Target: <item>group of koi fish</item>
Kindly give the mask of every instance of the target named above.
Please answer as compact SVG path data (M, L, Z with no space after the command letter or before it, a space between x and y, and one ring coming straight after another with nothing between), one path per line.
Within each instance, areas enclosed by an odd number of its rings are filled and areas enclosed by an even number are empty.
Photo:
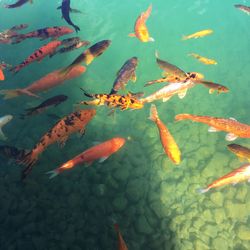
M209 89L209 93L226 93L230 90L225 86L211 81L205 80L203 74L196 72L187 72L168 62L159 58L159 52L155 52L156 63L163 71L163 76L159 79L148 81L145 87L164 82L169 83L145 98L143 92L119 94L120 91L124 91L129 81L136 81L136 70L138 63L138 57L129 58L117 73L113 86L108 93L93 94L82 89L84 94L93 100L79 102L78 105L89 105L96 106L107 105L113 112L117 108L121 110L134 109L142 109L146 104L159 100L165 102L175 95L181 99L185 97L188 89L201 85ZM51 37L52 40L35 51L17 66L12 66L4 62L0 63L0 81L5 79L3 71L8 68L15 74L33 62L42 60L47 56L52 57L57 54L68 52L89 45L89 41L81 40L78 36L58 41L59 37L72 33L73 30L65 26L59 26L43 28L23 34L17 33L21 30L28 28L28 24L20 24L0 33L0 44L17 44L29 38L38 38L42 41ZM14 158L19 163L23 164L27 167L22 171L22 179L26 178L31 171L39 156L48 146L57 142L63 146L70 135L77 132L84 134L88 123L96 116L96 109L81 109L62 118L46 133L42 137L32 150L22 150L9 146L0 146L0 152L6 156ZM103 54L111 44L111 40L102 40L91 46L82 53L68 66L54 71L35 81L24 89L1 90L0 94L4 96L4 100L24 95L38 98L40 93L46 91L61 84L65 81L78 77L88 69L80 64L90 65L95 58ZM125 144L126 140L120 137L115 137L88 149L48 173L52 178L64 171L84 163L88 165L98 159L102 162L121 148ZM245 138L250 138L250 126L239 122L233 118L220 118L187 114L179 114L175 116L175 121L188 120L204 123L210 126L209 132L223 131L227 133L226 140L233 141L238 137ZM166 154L173 163L177 165L181 163L181 152L173 136L160 118L155 104L151 104L150 113L150 118L158 127L161 143ZM250 178L250 164L244 164L239 168L213 182L199 192L204 193L211 189L231 183L237 183ZM141 13L135 23L134 32L128 36L135 37L142 42L153 42L154 40L149 34L146 24L152 10L151 4L146 11ZM28 109L26 113L20 116L23 118L41 113L52 106L56 106L68 99L66 95L57 95L46 100L36 107ZM79 13L81 12L70 8L70 0L63 0L60 8L64 18L69 25L73 26L76 32L81 29L70 20L69 12ZM250 160L250 149L236 144L230 144L227 148L241 158ZM210 28L183 37L183 40L200 38L214 33ZM206 65L217 65L216 61L199 55L195 53L188 54ZM7 140L2 131L2 127L13 119L12 115L8 115L0 118L0 139ZM8 8L17 8L31 0L19 0L15 4L4 6ZM115 228L118 234L120 249L127 249L116 224ZM242 5L235 5L235 7L249 14L250 8Z

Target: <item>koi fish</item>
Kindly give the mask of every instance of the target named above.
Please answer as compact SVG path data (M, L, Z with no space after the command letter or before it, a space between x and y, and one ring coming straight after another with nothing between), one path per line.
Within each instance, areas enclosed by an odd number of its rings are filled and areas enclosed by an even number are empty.
M51 38L54 40L58 39L61 36L72 33L73 31L73 30L65 26L56 26L52 27L48 27L40 29L24 34L22 34L15 36L14 40L11 44L15 44L19 43L28 38L39 38L41 41L46 39Z
M129 80L132 80L134 83L136 80L136 76L135 72L138 62L138 61L137 57L132 57L124 63L124 64L119 71L118 70L117 76L113 84L113 87L110 93L111 94L115 94L121 89L125 89L125 87Z
M180 76L174 75L165 76L159 79L155 80L148 81L144 86L145 87L152 85L156 83L161 83L166 82L173 83L182 82L187 82L189 80L197 82L204 78L204 77L201 73L193 72L187 72L186 74L186 78L184 80L179 77Z
M76 166L76 165L83 164L91 165L95 160L99 159L99 163L104 161L117 151L125 144L126 140L124 138L116 137L118 138L113 138L104 142L94 146L86 150L72 159L63 164L59 167L51 171L47 172L47 174L50 174L50 179L53 178L64 171L72 168Z
M249 125L238 122L236 119L232 118L227 119L207 116L200 116L188 114L180 114L175 116L175 120L177 121L186 120L191 120L195 122L199 122L204 123L210 126L208 131L211 132L224 131L228 133L226 136L226 140L228 141L232 141L236 139L237 137L246 138L250 138L250 127Z
M204 57L194 53L190 53L189 56L191 56L197 59L202 63L208 65L217 65L217 62L215 60L207 58Z
M143 104L152 102L158 100L162 99L164 103L165 102L168 101L171 97L177 94L178 94L179 98L181 99L185 97L188 89L189 89L197 85L190 80L189 80L185 82L177 82L171 83L158 90L152 94L144 98L141 98L140 100Z
M26 177L31 171L35 163L38 159L38 157L48 146L57 142L62 146L64 145L68 138L71 134L76 132L80 132L80 134L84 134L86 126L92 119L96 113L96 109L90 109L88 110L80 110L72 113L64 117L60 120L44 135L43 135L39 141L32 150L23 157L20 163L26 165L26 167L22 173L22 179L26 178Z
M142 102L136 98L136 94L133 94L129 93L128 95L108 94L90 94L86 92L83 89L84 95L91 98L95 98L94 100L90 101L82 101L78 104L91 105L98 106L105 105L105 103L108 107L113 108L117 107L121 109L121 110L132 109L140 109L144 106Z
M64 53L72 51L76 49L78 49L84 46L87 46L91 43L88 41L78 41L80 42L76 42L76 43L66 47L64 47L56 51L49 56L50 58L59 53L61 54Z
M68 99L68 97L64 95L59 95L55 96L46 100L39 105L35 107L27 109L26 110L27 112L23 115L21 115L21 118L25 118L23 117L39 114L43 112L43 111L47 109L51 106L52 106L56 107L57 106Z
M4 5L5 8L15 8L20 7L26 3L29 3L27 2L32 3L34 2L31 0L19 0L15 3L10 5Z
M79 65L77 65L71 68L69 72L65 74L61 74L61 69L52 72L46 75L33 83L27 87L22 89L15 89L9 90L11 89L4 90L0 90L0 95L4 95L4 99L7 99L14 98L21 95L26 95L39 98L37 97L40 97L34 93L42 92L57 86L63 83L64 81L72 79L78 77L86 71L86 67Z
M96 43L86 50L80 55L67 67L62 70L62 73L68 72L70 69L76 65L80 64L84 62L87 66L88 65L97 57L98 57L103 54L106 49L108 48L111 43L111 41L109 40L103 40L101 41Z
M71 38L63 39L62 41L62 45L65 46L70 46L77 43L81 41L80 37L73 37Z
M164 71L163 74L163 75L167 77L167 76L171 75L176 76L182 79L185 79L187 77L186 72L185 72L181 69L174 65L166 61L161 60L157 51L155 52L156 60L156 61L159 67Z
M232 152L242 161L245 159L247 159L250 163L250 149L246 147L236 144L231 144L227 145L228 150L230 150Z
M120 231L119 226L116 222L114 225L114 228L117 234L118 240L118 250L128 250L128 248L124 240Z
M209 35L213 33L213 30L209 29L205 30L204 30L191 34L192 35L183 36L182 40L192 39L193 38L195 39L203 37Z
M23 30L21 29L25 29L29 26L26 24L19 24L21 25L16 25L2 32L0 32L0 43L13 43L12 40L12 38L18 36L19 34L15 31Z
M27 58L20 64L14 67L9 71L11 71L15 74L17 73L23 68L33 62L36 61L40 62L40 61L48 55L52 53L56 50L57 47L61 45L61 41L52 41L47 44L43 46L37 50Z
M70 0L62 0L62 4L56 9L61 9L62 15L62 16L67 23L72 26L73 26L76 32L80 31L80 28L72 22L71 18L70 17L70 12L72 12L72 10L70 6Z
M209 94L211 94L215 92L216 90L218 94L222 93L226 93L230 91L229 90L227 87L220 84L214 83L209 81L203 80L195 80L196 83L201 84L208 88L209 88Z
M232 184L234 185L238 183L243 182L247 180L249 181L250 179L250 165L248 162L247 164L243 164L240 168L236 169L229 173L223 176L217 180L208 185L206 188L197 190L200 193L204 193L210 190L210 189L220 187L225 185Z
M0 140L7 140L7 138L4 133L3 134L2 128L13 119L13 116L11 115L6 115L2 117L0 117Z
M149 119L153 121L157 126L158 128L161 141L163 148L166 154L171 160L173 163L178 165L180 163L181 159L181 153L178 146L173 137L168 129L159 118L157 109L155 105L153 104L152 103L150 110L150 115Z
M7 158L16 160L20 160L25 154L26 153L25 150L21 150L15 147L6 145L1 145L0 148L0 155L1 155Z
M148 30L146 26L146 22L150 15L152 10L152 4L151 4L146 11L141 13L139 17L137 19L135 23L134 29L134 33L130 33L129 36L132 37L136 37L142 42L152 42L155 40L151 37L150 36Z
M250 7L243 5L239 4L235 4L237 5L234 5L234 7L244 12L249 15L250 15Z

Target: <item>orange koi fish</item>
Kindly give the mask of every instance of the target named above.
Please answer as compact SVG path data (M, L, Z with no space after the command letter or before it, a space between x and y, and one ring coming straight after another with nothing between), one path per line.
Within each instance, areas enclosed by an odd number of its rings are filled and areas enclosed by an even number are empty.
M116 137L118 138L113 138L90 148L80 154L76 156L72 159L63 164L59 167L51 171L47 172L47 174L51 174L50 179L53 178L64 171L72 168L76 166L77 165L86 163L88 165L92 164L95 160L99 159L99 163L104 161L109 157L116 152L125 144L126 140L124 138Z
M138 100L136 96L141 94L140 93L136 94L129 93L128 95L110 94L90 94L86 92L83 89L84 95L91 98L95 98L94 100L90 101L83 101L78 104L81 104L99 106L105 105L105 104L109 107L113 108L118 107L122 110L131 109L140 109L144 107L143 103L139 100Z
M209 35L213 33L213 30L209 29L205 30L204 30L191 34L192 35L183 36L182 40L192 39L193 38L195 39L203 37Z
M248 162L247 164L243 164L240 168L236 169L229 173L223 176L217 180L208 185L207 187L203 189L199 189L198 192L203 193L204 193L210 190L210 189L220 187L225 185L232 184L234 185L240 182L243 182L247 180L249 181L250 179L250 165Z
M199 122L204 123L210 126L209 130L207 131L211 132L224 131L228 133L226 136L226 140L228 141L232 141L236 139L237 137L246 138L250 138L250 127L249 125L238 122L236 119L232 118L229 119L221 118L206 116L202 116L187 114L180 114L175 116L175 120L177 121L186 120L191 120L195 122Z
M127 247L125 242L120 231L119 226L116 222L114 225L114 228L117 234L118 240L118 250L128 250L128 247Z
M247 159L250 163L250 149L246 147L236 144L230 144L226 147L233 153L242 161L245 159Z
M153 121L157 125L159 132L162 145L164 150L166 154L171 160L173 163L178 165L180 163L181 159L181 153L177 144L168 129L159 118L156 106L153 104L152 103L150 111L150 115L149 119Z
M61 41L52 41L47 44L43 46L37 50L27 58L20 64L16 66L9 70L16 74L17 73L24 67L35 61L37 61L39 62L48 55L52 54L56 49L58 47L61 45Z
M4 95L4 99L7 99L14 98L21 95L26 95L34 97L39 97L36 93L46 91L63 83L64 81L72 79L78 77L86 71L85 67L80 65L76 65L66 74L61 74L61 69L52 72L44 76L38 80L37 80L25 88L21 89L12 89L0 90L0 95Z
M194 53L190 53L189 56L191 56L197 59L202 63L208 65L217 65L217 62L215 60L204 57L200 55Z
M23 170L22 175L22 179L26 178L26 177L31 171L33 166L38 159L38 156L50 145L57 142L62 146L64 145L68 138L72 133L79 132L84 135L86 125L90 122L95 115L97 110L91 109L88 110L80 110L72 113L64 117L53 126L39 141L31 151L24 156L20 163L28 166Z
M5 78L2 68L0 66L0 81L6 80L5 79Z
M148 30L146 26L146 22L150 15L152 10L152 4L151 4L146 11L141 13L141 14L137 19L135 23L134 29L134 33L130 33L129 36L132 37L136 37L142 42L153 42L154 40L153 38L149 36L149 34Z

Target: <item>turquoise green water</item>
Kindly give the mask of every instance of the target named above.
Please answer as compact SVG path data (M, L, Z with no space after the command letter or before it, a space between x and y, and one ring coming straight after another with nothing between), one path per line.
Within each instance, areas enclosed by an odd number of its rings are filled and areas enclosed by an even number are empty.
M150 2L146 1L116 1L87 0L83 1L72 1L72 7L80 9L85 13L72 15L72 20L81 27L80 37L94 43L104 39L112 39L112 44L108 50L91 64L83 76L42 94L45 99L58 94L67 94L70 100L47 112L63 116L68 114L74 110L73 104L85 98L78 87L82 87L92 93L104 93L110 91L116 73L128 58L136 55L139 59L139 65L137 69L137 82L128 84L128 89L134 92L143 90L146 96L161 86L142 88L146 81L159 78L162 74L155 62L154 51L158 50L161 58L173 63L186 71L194 71L203 73L206 79L226 85L230 90L228 94L208 95L208 89L198 86L188 91L187 96L181 100L176 96L165 103L156 102L160 117L172 133L181 150L183 159L180 166L173 165L163 152L157 129L154 123L147 119L150 105L145 105L144 110L116 112L115 117L107 116L108 107L98 107L96 116L88 126L84 137L71 136L64 148L59 148L56 144L49 147L41 156L31 175L24 184L20 182L20 166L1 159L0 178L0 249L17 250L39 249L104 250L117 249L117 237L113 228L113 219L118 222L124 239L129 249L167 250L172 249L188 250L223 249L245 250L250 249L250 228L249 224L250 196L248 183L226 186L201 195L196 192L197 188L204 187L216 179L238 167L242 164L226 147L225 133L207 133L207 125L189 122L174 123L174 115L182 113L223 117L233 117L246 124L250 124L249 112L249 72L250 68L249 51L250 43L249 16L234 8L235 1L218 1L206 0L202 1L158 0L153 1L153 10L147 24L151 36L155 39L155 43L142 43L138 40L127 36L133 29L134 23L139 14L147 8ZM7 101L1 100L1 116L12 113L15 117L4 129L8 139L5 143L22 148L32 148L42 135L52 127L56 121L43 114L22 121L17 117L26 108L40 104L41 101L26 96ZM14 10L0 9L1 20L0 31L21 23L29 23L29 31L48 26L66 25L56 7L61 3L34 0L34 4L29 4ZM96 163L89 167L79 166L51 180L44 173L55 168L93 145L95 141L101 142L116 136L131 137L124 147L102 164ZM85 49L81 49L74 52L45 59L40 63L33 63L14 76L6 72L6 80L1 85L1 89L24 87L48 73L72 62ZM0 45L1 59L14 65L19 63L44 43L36 39L31 39L17 45ZM214 29L214 34L200 39L181 41L181 37L204 29ZM217 60L218 65L204 65L187 55L190 51ZM250 146L249 139L237 139L235 143ZM238 2L247 5L247 0Z

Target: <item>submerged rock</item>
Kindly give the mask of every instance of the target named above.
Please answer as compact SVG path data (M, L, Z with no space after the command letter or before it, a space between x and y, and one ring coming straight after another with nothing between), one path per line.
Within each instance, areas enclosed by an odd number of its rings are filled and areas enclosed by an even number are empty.
M237 236L242 240L250 240L250 227L244 226L246 225L243 225L239 226L239 227L237 231Z
M224 198L221 192L213 192L215 193L211 193L210 198L213 203L219 207L221 207L223 205L224 199Z
M115 198L112 204L113 204L115 210L120 211L122 211L126 208L127 204L128 203L126 198L122 196L119 196Z
M154 230L152 228L149 224L145 216L144 215L140 215L142 216L139 216L139 218L137 218L135 226L136 227L136 231L139 233L145 234L149 234L153 233Z

